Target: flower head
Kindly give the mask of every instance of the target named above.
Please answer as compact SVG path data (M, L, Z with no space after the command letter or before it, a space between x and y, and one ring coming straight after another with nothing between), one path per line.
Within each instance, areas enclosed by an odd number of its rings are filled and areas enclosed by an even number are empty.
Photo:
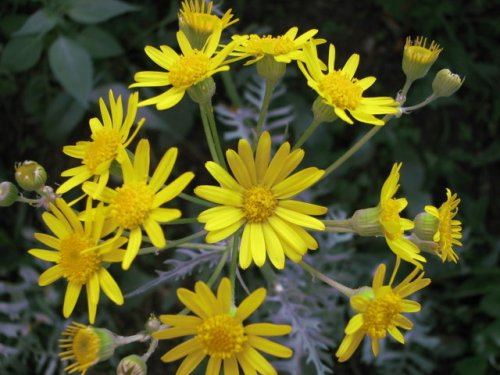
M255 156L248 141L241 139L238 145L238 152L229 149L225 154L234 178L219 165L213 162L207 162L206 167L210 174L219 182L220 186L199 186L195 188L195 194L209 201L218 203L219 206L207 209L198 216L198 220L205 224L205 229L209 232L205 240L210 244L226 239L244 225L241 241L239 261L241 268L247 268L254 261L259 267L264 264L267 256L276 268L283 269L285 261L285 255L297 263L309 249L317 249L318 245L316 241L304 228L324 230L324 223L309 215L321 215L326 213L326 208L312 204L290 199L312 185L320 179L325 171L312 167L290 175L303 159L305 152L301 149L290 152L290 143L283 143L271 161L271 138L268 132L263 132L258 142Z
M404 210L408 203L405 198L393 198L399 188L400 169L403 163L393 165L390 174L384 183L381 191L379 204L377 207L358 210L353 216L353 228L359 235L366 236L374 236L383 235L390 249L399 257L421 268L423 266L418 262L426 262L425 258L419 254L421 249L403 235L406 230L413 229L414 225L413 221L400 217L400 213Z
M421 307L419 303L405 298L430 284L431 280L427 278L423 278L424 274L417 268L396 287L392 287L391 282L388 286L383 284L386 270L385 264L381 264L376 271L371 287L350 298L351 307L358 312L349 322L345 329L345 336L336 354L340 362L344 362L350 358L361 342L365 335L371 338L373 355L377 356L379 351L379 340L385 338L387 333L404 345L404 337L399 328L409 330L413 328L413 323L401 313L411 313L420 311Z
M318 95L322 98L324 104L330 106L336 115L341 119L349 124L353 124L353 120L347 115L347 112L357 121L374 125L384 125L384 121L373 116L383 114L393 114L398 112L398 103L392 97L375 97L367 98L362 96L364 91L373 85L376 81L376 77L368 77L361 79L353 78L359 63L359 54L353 54L348 60L342 69L334 69L335 57L335 48L331 43L329 49L328 70L326 74L323 71L323 63L318 58L316 46L309 42L304 48L303 61L298 61L299 67L306 78L309 86L316 91Z
M442 49L439 45L433 41L427 47L427 38L420 36L413 40L409 37L406 38L406 42L404 48L402 66L404 72L408 79L412 81L422 78L427 74L432 65L437 59Z
M232 9L230 9L220 17L214 12L212 1L198 0L184 0L181 5L181 9L178 14L180 30L186 35L192 46L198 49L201 49L210 35L219 28L223 30L224 29L238 21L238 19L233 19Z
M182 54L178 54L170 47L163 45L159 49L149 46L144 47L146 54L158 65L167 71L165 72L151 71L137 72L134 77L136 82L129 87L147 87L170 86L167 91L159 95L140 102L139 106L155 105L158 110L168 109L176 105L183 97L186 91L195 85L211 77L218 72L229 70L229 66L223 62L235 46L239 43L239 38L233 41L217 52L221 35L221 29L219 26L210 36L202 49L193 48L186 36L181 30L177 34L177 38Z
M122 161L123 184L115 189L105 187L101 194L97 194L98 184L91 182L84 183L83 190L89 195L108 204L106 208L106 216L110 218L112 228L118 228L120 234L123 230L129 230L129 241L122 264L123 269L128 269L136 255L142 242L142 229L145 230L153 246L161 248L166 245L165 236L159 223L166 223L182 216L179 209L160 207L181 193L194 176L193 172L186 172L165 187L164 185L172 170L177 157L177 148L171 148L165 153L153 175L149 180L150 158L150 145L146 139L142 139L137 146L133 164L127 154Z
M458 256L453 249L453 245L462 246L462 243L458 240L462 238L461 230L462 230L460 221L454 219L458 211L458 206L461 200L457 198L457 194L452 194L451 189L446 189L447 200L438 208L430 205L426 206L425 209L426 213L437 219L437 224L435 228L435 232L432 239L437 245L436 251L442 261L452 261L456 263L458 259Z
M62 337L59 341L59 345L62 351L59 355L62 361L69 360L75 361L66 367L65 371L69 373L79 372L84 375L89 368L101 361L107 360L113 355L115 347L114 336L111 332L105 329L88 326L74 322L66 327L65 331L62 333Z
M89 198L86 211L87 220L82 224L75 213L64 200L59 198L50 207L50 212L42 213L42 219L55 236L39 233L35 233L35 238L55 251L37 248L29 250L30 254L45 261L56 263L39 276L39 286L45 286L51 284L61 278L67 279L68 284L64 298L63 313L65 319L71 315L80 294L82 287L86 286L89 318L90 323L94 322L101 289L114 302L119 305L123 304L123 296L117 284L108 271L108 263L121 262L124 256L124 251L118 248L127 241L124 237L115 236L107 240L101 239L110 233L105 225L105 218L103 206L99 205L96 209L92 209Z
M91 141L81 141L74 145L64 146L63 151L66 155L81 160L81 165L62 172L62 177L70 177L57 190L57 194L63 194L93 177L97 177L100 191L106 186L109 178L111 165L114 160L120 162L126 154L126 148L136 136L138 131L144 123L144 118L138 122L134 132L130 134L137 115L138 101L138 93L131 94L128 100L125 118L121 95L116 100L112 90L109 90L109 110L102 98L98 99L101 113L101 120L97 117L90 119Z
M278 374L265 357L261 355L260 351L282 358L291 358L292 352L289 348L260 336L278 336L288 334L291 330L291 326L266 323L257 323L246 325L242 324L263 302L266 296L266 291L263 287L255 291L242 301L238 307L232 306L231 284L226 277L220 282L216 296L205 283L201 282L196 283L194 292L183 288L178 289L177 294L180 301L196 315L161 315L159 319L170 327L152 334L155 339L171 339L184 336L194 336L188 340L168 351L161 359L165 362L172 362L186 356L176 373L176 375L186 375L194 371L205 357L209 357L207 373L212 374L218 374L223 367L225 375L239 374L238 364L246 374Z
M458 75L453 73L448 69L441 69L436 75L432 83L433 95L436 97L447 97L452 95L461 87L463 83L465 78L462 78Z

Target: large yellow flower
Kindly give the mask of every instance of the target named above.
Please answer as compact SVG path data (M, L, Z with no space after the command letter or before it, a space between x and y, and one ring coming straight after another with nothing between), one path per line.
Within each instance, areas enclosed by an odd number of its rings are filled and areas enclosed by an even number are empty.
M388 245L393 252L404 260L414 264L420 268L423 266L418 262L426 262L425 258L419 254L421 249L403 235L406 230L413 229L414 225L413 221L400 217L400 212L404 210L408 203L405 198L393 198L399 188L400 169L403 163L395 163L392 168L389 176L384 183L381 192L380 196L378 220L383 229L383 233Z
M159 111L173 107L181 100L188 89L219 72L229 70L229 66L223 62L228 55L239 42L239 38L226 45L223 49L217 52L221 35L221 28L219 27L211 35L201 50L192 47L182 30L177 33L177 38L182 54L178 54L170 47L163 45L159 49L149 46L145 46L145 53L158 65L167 72L149 71L139 72L134 75L135 82L129 87L148 87L171 86L167 91L159 95L140 102L139 106L155 105Z
M62 152L71 157L82 160L82 165L62 172L62 177L70 177L57 190L57 194L62 194L81 184L94 176L98 179L99 189L102 190L108 182L110 165L114 160L121 161L126 153L125 149L134 138L144 122L144 118L139 121L132 135L130 133L132 126L135 121L138 107L138 93L131 94L128 100L126 115L124 119L124 112L121 95L116 100L111 89L109 95L109 111L102 97L99 102L102 119L92 118L89 122L91 130L91 141L80 141L75 145L65 146Z
M150 145L146 139L142 139L137 146L133 165L127 154L121 164L124 182L120 187L113 189L106 187L99 195L97 183L88 182L83 185L83 190L91 196L108 204L106 208L106 214L111 220L111 226L118 229L120 234L123 230L129 230L129 241L122 264L123 269L128 269L137 254L142 242L142 228L145 230L152 244L160 249L166 245L165 235L160 225L176 219L182 215L179 209L160 207L181 193L194 176L193 172L186 172L165 187L163 187L172 170L177 157L177 148L171 148L165 153L151 178L149 180L150 158Z
M446 189L447 200L438 208L430 205L425 206L425 211L434 217L438 220L437 229L433 237L433 241L435 241L437 245L437 252L443 262L446 261L452 261L456 263L458 259L458 256L453 249L453 245L462 246L462 243L458 240L462 238L461 229L462 229L460 221L454 219L458 211L458 206L461 200L457 198L457 194L452 194L451 189Z
M121 262L125 252L118 248L126 242L126 238L115 236L112 239L101 241L109 232L105 225L105 216L102 204L93 210L89 202L86 211L87 218L83 224L78 218L76 214L63 199L57 199L54 204L50 204L50 212L43 213L42 218L46 224L55 236L35 232L35 238L55 251L36 248L29 250L30 254L42 260L57 263L40 275L39 286L45 286L51 284L61 278L67 279L68 284L64 298L63 313L65 319L71 315L80 294L82 287L86 286L89 318L90 323L94 322L101 289L115 303L121 305L123 301L123 296L117 284L108 271L108 263Z
M307 168L290 176L291 172L297 167L304 157L304 151L300 149L290 152L289 142L283 143L270 162L271 138L268 132L263 132L258 142L255 156L250 145L244 138L239 141L238 152L231 150L226 151L226 157L234 178L219 165L213 162L207 162L206 167L210 174L219 182L221 186L199 186L195 188L195 193L202 198L221 205L205 210L199 215L198 220L205 224L205 229L209 232L205 239L209 244L226 239L244 225L241 241L239 263L242 268L247 268L254 261L259 267L264 264L267 256L276 268L283 269L285 261L285 255L297 263L309 249L317 249L318 245L316 241L303 227L316 230L324 230L325 226L321 221L309 215L325 215L327 208L290 199L312 185L320 179L325 172L314 167Z
M346 335L336 353L339 361L344 362L350 358L361 342L365 335L371 338L373 355L377 356L379 352L379 340L385 338L388 333L399 342L404 344L404 337L399 328L409 330L413 328L413 323L401 313L411 313L420 311L421 307L419 303L405 298L430 284L431 280L427 278L423 278L424 274L417 268L396 287L392 287L391 282L388 286L383 284L386 268L382 263L377 269L371 287L350 298L351 307L359 313L352 317L345 329Z
M375 97L367 98L362 96L364 91L375 83L376 78L371 76L361 79L353 78L359 63L359 54L352 54L342 69L336 70L334 66L335 60L335 47L331 43L329 49L328 70L326 75L323 71L323 62L318 58L316 46L312 43L304 45L303 61L298 61L299 68L306 78L309 86L316 91L324 103L332 108L336 116L349 124L353 124L353 120L348 116L347 112L357 121L374 125L384 125L384 121L374 116L382 114L394 114L398 112L399 103L390 97Z
M245 63L245 66L256 62L267 56L272 57L276 62L289 63L293 60L299 59L302 55L302 48L307 43L317 34L318 30L312 29L297 37L298 27L291 27L284 35L276 36L267 35L261 36L254 34L249 35L247 39L242 42L241 46L235 48L231 55L241 58L247 57L254 57ZM314 40L314 44L320 44L325 40Z
M159 319L170 327L165 330L153 333L153 337L157 339L170 339L186 336L195 336L168 351L161 359L165 362L172 362L186 356L175 375L187 375L192 373L206 356L209 356L206 374L211 375L218 375L223 367L224 375L239 375L239 365L245 374L278 374L265 357L261 355L260 351L282 358L288 358L292 356L292 352L289 348L260 336L278 336L288 334L291 330L291 326L266 323L255 323L244 326L243 322L262 304L266 296L266 290L262 287L246 297L237 308L232 305L231 283L226 277L220 282L216 296L205 283L197 281L194 292L183 288L178 289L177 293L179 300L196 315L161 315Z

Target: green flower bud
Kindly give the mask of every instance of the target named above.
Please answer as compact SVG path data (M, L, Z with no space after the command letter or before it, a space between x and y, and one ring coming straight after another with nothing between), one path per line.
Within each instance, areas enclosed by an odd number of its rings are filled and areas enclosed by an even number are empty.
M99 362L107 360L113 356L116 346L115 339L116 335L107 329L103 328L97 328L89 326L88 329L94 333L99 339Z
M133 354L123 358L119 363L116 370L116 375L147 375L147 366L144 360L137 355Z
M420 240L427 241L434 241L434 236L438 229L439 225L439 219L432 215L426 212L421 212L416 216L414 220L415 226L413 232Z
M453 73L448 69L441 69L436 75L432 83L432 87L434 96L439 97L447 97L452 95L460 88L464 81L464 79L461 79L458 75Z
M0 183L0 207L6 207L10 206L16 202L18 198L18 189L16 185L8 181L5 181Z
M314 116L314 119L322 123L329 123L334 121L338 118L334 111L333 107L325 103L322 97L318 96L313 103L312 107L312 111Z
M47 179L47 174L44 168L36 162L32 161L25 161L15 165L15 177L16 181L21 188L27 191L35 191L43 187Z
M187 92L192 100L198 104L204 104L210 102L215 92L216 85L212 77L209 77L204 80L198 83L187 89Z
M383 236L384 232L383 228L379 221L380 213L380 207L375 207L371 208L356 210L351 219L352 221L352 227L358 235L363 236Z
M286 63L276 61L273 56L265 54L263 58L257 61L256 66L257 72L260 77L274 85L283 77L286 71Z

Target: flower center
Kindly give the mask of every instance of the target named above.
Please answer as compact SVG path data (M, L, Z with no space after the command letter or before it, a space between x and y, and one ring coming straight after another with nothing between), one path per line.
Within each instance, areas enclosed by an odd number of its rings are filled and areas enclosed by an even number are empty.
M280 36L274 37L269 35L267 36L260 37L256 35L251 35L248 41L247 48L256 54L260 54L279 55L286 54L294 50L295 46L292 40L285 36Z
M243 211L248 221L252 223L260 223L264 221L269 217L273 215L277 204L277 200L274 196L270 189L260 185L255 185L246 190L243 197Z
M94 140L88 144L83 160L83 164L86 165L90 172L94 172L99 165L104 162L113 160L116 156L118 151L118 148L121 143L120 135L117 131L110 129L103 129L96 133L93 133L91 137Z
M154 194L150 187L144 182L136 182L127 184L126 184L116 189L116 194L113 200L110 204L111 210L111 216L117 221L119 225L125 229L133 229L142 224L146 219L148 217L151 210Z
M201 52L197 50L193 50L192 54L185 56L180 56L178 60L172 66L169 71L168 77L173 87L179 88L191 86L199 81L208 73L209 67L209 58Z
M400 210L400 207L396 199L390 199L385 201L381 208L379 220L382 225L384 229L385 235L388 239L394 240L402 236L403 231L400 224L400 218L399 214Z
M363 89L357 82L357 78L350 79L340 71L334 71L329 73L323 78L319 84L320 92L323 92L328 102L340 109L346 109L353 110L357 108L361 101Z
M101 260L99 255L94 251L90 251L83 253L83 251L91 247L95 246L95 243L83 233L74 233L69 237L61 240L60 247L60 257L59 264L62 270L63 276L71 282L81 285L85 284L92 275L99 271Z
M247 339L241 322L227 314L219 314L205 319L203 323L198 326L197 331L197 338L200 342L206 354L210 356L214 356L218 358L225 359L230 357L234 354L241 352L243 348L243 345Z
M99 355L100 341L99 336L94 332L88 329L80 329L75 335L73 339L73 347L72 347L76 363L78 363L80 368L85 367L89 367L93 364L97 363L99 359Z
M388 292L388 293L371 301L363 315L363 327L367 334L373 339L379 339L385 337L387 330L394 324L394 320L402 311L402 307L401 298L391 291ZM389 287L381 287L385 289Z

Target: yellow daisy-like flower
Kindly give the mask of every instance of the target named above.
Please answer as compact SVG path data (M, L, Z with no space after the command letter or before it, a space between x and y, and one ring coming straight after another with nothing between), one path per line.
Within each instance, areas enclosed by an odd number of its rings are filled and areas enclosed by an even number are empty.
M375 97L367 98L362 96L364 91L371 87L375 82L377 78L371 76L361 79L353 78L359 63L359 54L352 54L342 69L337 70L334 68L335 56L335 47L331 43L329 49L328 70L325 75L322 66L324 65L318 57L316 46L311 43L304 45L303 62L299 60L298 63L300 69L306 78L309 86L316 91L326 105L330 106L338 117L349 124L353 124L353 120L347 115L347 111L357 121L374 125L384 125L384 121L373 116L383 114L394 114L398 112L399 103L390 97Z
M290 143L282 144L271 161L271 137L268 132L263 132L258 142L255 156L248 141L241 139L238 145L238 152L231 150L226 151L226 157L234 178L219 165L213 162L207 162L206 167L210 174L218 181L221 186L199 186L195 188L195 194L202 198L221 205L203 211L198 217L199 222L205 223L205 229L209 232L206 237L208 244L226 239L244 225L241 241L239 261L240 267L247 268L253 261L259 266L265 264L266 254L277 269L284 269L285 255L297 263L309 249L317 249L318 245L316 241L303 227L320 231L325 229L323 222L309 215L324 215L327 211L326 207L289 199L311 186L323 176L324 171L314 167L307 168L290 176L291 172L299 165L304 156L304 151L300 149L290 152Z
M420 36L413 40L409 37L406 38L406 43L404 47L402 66L404 72L408 78L412 81L419 79L425 76L434 62L436 61L442 49L439 45L433 41L427 47L427 38Z
M190 41L192 45L201 50L209 35L219 28L224 29L238 21L238 19L233 19L232 9L230 9L220 17L213 13L213 1L197 0L184 0L181 5L181 9L178 14L180 31L183 31Z
M437 242L437 252L443 262L446 261L453 261L457 264L458 256L453 249L453 245L462 246L462 243L458 240L462 238L461 230L462 230L460 221L454 219L458 211L458 206L461 200L457 198L457 194L452 194L451 189L446 189L447 200L438 208L430 205L425 206L425 211L429 214L438 219L437 229L433 237L433 241Z
M124 112L121 95L116 100L111 89L109 95L109 111L102 97L99 102L102 119L92 118L89 122L91 130L91 141L79 141L76 145L64 146L63 151L68 156L82 160L82 165L62 172L62 177L70 177L57 190L57 194L62 194L81 184L94 176L98 179L100 190L105 187L109 178L111 164L114 160L121 161L126 153L125 149L135 137L144 122L144 118L140 120L132 134L130 132L135 121L138 107L138 93L131 94L128 100L127 111L124 119Z
M222 367L225 375L238 375L240 366L245 374L278 374L265 357L258 352L261 351L280 358L288 358L292 356L292 352L289 348L260 336L277 336L289 334L292 326L267 323L242 324L262 304L266 296L266 290L262 287L251 294L237 307L232 306L231 283L226 277L220 282L216 296L205 283L201 282L196 283L194 292L183 288L177 290L178 299L196 315L160 315L160 320L170 328L152 334L155 339L170 339L186 336L195 336L172 349L160 358L165 362L172 362L186 356L175 375L187 375L192 373L205 357L209 356L206 375L218 375Z
M144 47L146 54L158 65L167 71L165 72L151 71L137 72L134 77L136 82L129 87L148 87L171 86L166 92L154 97L140 102L139 106L155 105L158 110L168 109L176 105L183 97L188 89L219 72L229 70L229 66L223 62L236 45L241 42L239 38L226 45L223 49L217 52L221 35L221 28L217 28L210 36L201 50L192 47L185 34L181 31L177 32L177 38L182 54L178 54L170 47L163 45L159 49L149 46Z
M111 239L102 241L101 239L110 233L105 224L105 216L102 204L93 210L89 202L86 211L87 220L82 224L75 213L63 199L57 199L54 204L50 204L50 212L43 213L42 219L55 236L35 232L35 238L55 251L36 248L29 250L30 254L42 260L57 263L39 276L39 286L45 286L51 284L61 278L67 279L68 284L64 298L63 313L65 319L71 315L80 294L82 287L86 286L89 318L90 323L94 322L101 289L114 302L119 305L123 304L123 296L116 282L107 270L108 263L121 262L125 252L118 248L126 242L126 238L116 236Z
M425 258L419 254L421 250L414 243L404 237L404 231L413 229L414 225L413 221L400 217L400 212L404 210L408 203L405 198L393 198L399 188L400 169L403 163L396 163L393 166L389 176L384 183L381 192L380 197L378 219L383 229L383 233L388 245L393 252L404 260L413 264L420 268L423 266L418 262L426 262Z
M417 268L397 286L383 285L386 268L382 263L377 269L371 287L350 298L351 307L359 313L351 318L345 329L346 335L336 353L339 361L343 362L349 359L358 347L365 335L371 338L373 355L377 356L379 352L379 340L385 338L388 333L399 342L404 344L404 337L399 328L410 330L414 324L402 314L420 311L421 307L419 303L405 298L429 285L431 280L427 278L423 278L424 274Z
M109 331L105 329L88 326L75 322L66 327L59 342L62 351L59 355L62 361L71 360L75 361L64 369L68 374L79 372L84 375L90 367L101 361L109 359L114 352L115 347L113 334Z
M247 65L254 63L262 59L265 55L272 57L276 62L289 63L293 60L301 59L302 53L302 48L317 34L318 30L312 29L297 37L298 31L298 27L291 27L284 35L276 36L267 35L261 36L254 34L249 35L247 39L230 54L242 58L250 56L254 58L244 63ZM325 40L314 40L314 44L320 44Z
M177 148L171 148L165 153L150 180L149 178L150 160L150 145L146 139L142 139L137 146L133 165L127 154L122 162L123 185L115 189L107 187L98 195L98 187L96 183L88 182L83 185L83 190L91 196L108 204L106 208L106 214L111 220L111 226L118 229L120 234L123 230L129 230L129 241L122 264L123 269L128 269L137 254L142 242L142 229L144 229L153 245L158 248L163 248L166 244L165 236L160 224L169 222L181 217L181 210L160 207L181 193L194 176L193 172L186 172L166 186L164 185L172 170L177 157Z

